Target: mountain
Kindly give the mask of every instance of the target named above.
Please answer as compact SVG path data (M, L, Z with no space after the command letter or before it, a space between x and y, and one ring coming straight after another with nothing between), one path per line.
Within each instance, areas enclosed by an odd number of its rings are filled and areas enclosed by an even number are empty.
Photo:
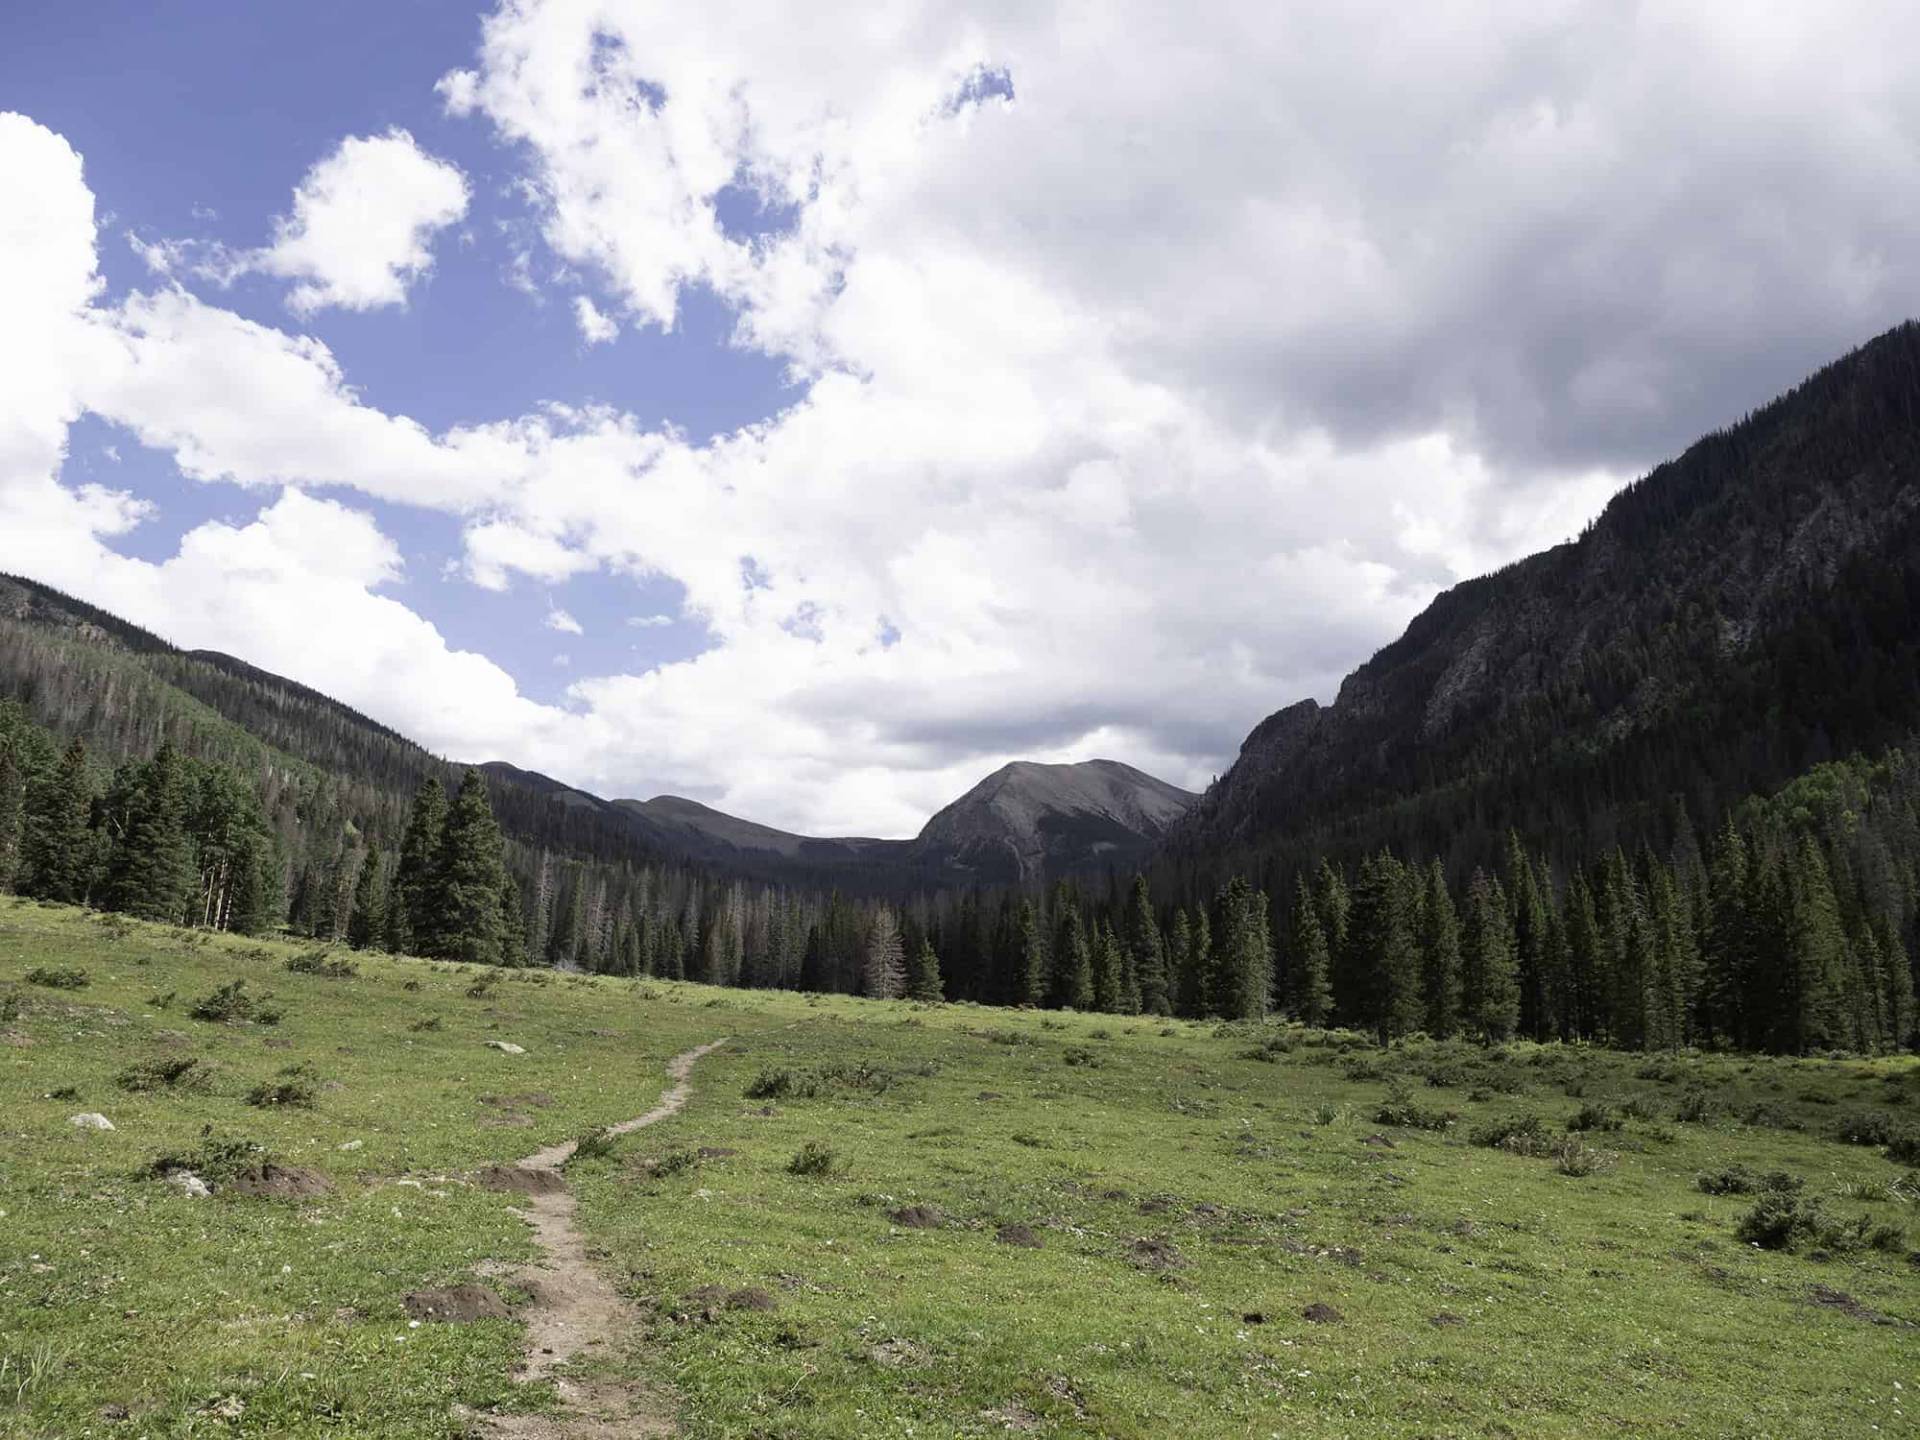
M0 575L0 696L23 699L37 718L62 734L77 734L105 759L145 755L167 739L187 753L269 776L269 807L282 810L282 837L292 842L303 825L332 837L336 828L394 846L414 790L431 774L451 788L461 768L324 694L219 652L182 650L146 630L28 579ZM814 838L776 830L680 797L611 801L501 761L484 763L495 810L529 884L540 852L626 868L663 861L690 863L762 881L886 896L946 886L1040 880L1137 864L1195 796L1117 762L1098 760L1075 765L1017 763L1001 769L935 816L916 839Z
M1896 743L1920 726L1920 327L1908 322L1845 357L1727 430L1712 434L1619 493L1581 537L1444 592L1394 641L1348 677L1329 707L1306 699L1272 714L1249 734L1235 762L1168 837L1164 858L1197 881L1250 861L1269 879L1325 855L1350 859L1388 845L1404 855L1442 857L1456 873L1492 860L1509 828L1558 861L1587 859L1617 844L1690 845L1692 829L1748 793L1767 789L1826 759Z
M995 772L932 817L913 840L808 837L772 829L675 795L614 802L644 826L651 841L671 851L768 878L802 878L824 883L937 888L954 885L1016 883L1132 867L1143 859L1198 797L1120 762L1099 759L1071 764L1013 763Z

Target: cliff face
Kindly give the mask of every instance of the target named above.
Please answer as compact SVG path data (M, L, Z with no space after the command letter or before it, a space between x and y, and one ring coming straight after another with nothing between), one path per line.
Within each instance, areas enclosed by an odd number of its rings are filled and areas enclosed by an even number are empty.
M1651 816L1734 797L1783 779L1828 754L1894 742L1920 726L1914 639L1920 590L1920 328L1908 323L1840 361L1732 428L1705 439L1618 495L1584 536L1442 593L1397 639L1348 677L1331 707L1306 701L1273 714L1250 734L1238 758L1170 837L1169 853L1190 858L1240 851L1393 846L1467 861L1481 858L1483 834L1513 824L1566 855L1643 834Z

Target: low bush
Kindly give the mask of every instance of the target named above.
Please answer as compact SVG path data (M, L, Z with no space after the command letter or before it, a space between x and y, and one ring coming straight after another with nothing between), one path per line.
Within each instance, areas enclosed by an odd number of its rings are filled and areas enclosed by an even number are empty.
M313 1108L317 1095L317 1086L311 1071L305 1065L295 1065L282 1070L276 1079L260 1083L249 1090L245 1098L247 1103L258 1108Z
M282 1012L267 1005L271 995L255 998L247 993L245 979L234 979L195 1003L188 1013L195 1019L214 1023L275 1025L280 1021Z
M288 972L336 979L353 978L359 975L357 963L344 956L337 955L323 946L288 958L284 967Z
M1816 1200L1786 1192L1774 1191L1762 1194L1752 1209L1739 1221L1735 1232L1739 1239L1758 1248L1791 1251L1807 1246L1834 1253L1847 1253L1871 1244L1878 1229L1865 1214L1851 1221L1841 1221L1827 1214Z
M1701 1192L1712 1195L1739 1195L1769 1193L1791 1194L1802 1189L1805 1181L1782 1170L1762 1174L1740 1164L1734 1164L1715 1171L1700 1172L1696 1177L1696 1186Z
M1613 1132L1623 1128L1624 1120L1609 1107L1589 1102L1584 1105L1567 1123L1565 1128L1570 1132Z
M1468 1138L1474 1145L1505 1150L1517 1154L1535 1156L1547 1154L1552 1145L1552 1138L1545 1123L1537 1115L1529 1114L1492 1122L1474 1129Z
M1562 1137L1553 1147L1554 1168L1561 1174L1576 1178L1584 1178L1610 1166L1613 1157L1603 1151L1589 1145L1576 1133Z
M1865 1111L1854 1113L1843 1119L1835 1129L1834 1138L1842 1143L1866 1146L1886 1146L1901 1129L1886 1111Z
M819 1177L830 1175L838 1166L838 1157L832 1149L818 1141L807 1141L785 1166L789 1173L800 1176Z
M24 978L28 983L52 989L74 991L86 988L90 983L88 975L84 969L40 966L28 971Z
M146 1093L164 1090L185 1091L204 1091L210 1086L211 1072L209 1067L197 1059L182 1057L169 1057L164 1059L142 1062L122 1070L116 1077L116 1084L122 1089L132 1093Z
M1374 1111L1374 1123L1441 1132L1453 1125L1458 1118L1455 1112L1436 1109L1418 1104L1404 1088L1395 1087Z

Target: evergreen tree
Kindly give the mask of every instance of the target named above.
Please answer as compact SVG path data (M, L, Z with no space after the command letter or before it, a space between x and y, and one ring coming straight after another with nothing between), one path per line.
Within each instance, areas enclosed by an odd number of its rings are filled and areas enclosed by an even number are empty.
M1165 949L1145 876L1135 876L1127 916L1127 941L1138 991L1138 1011L1145 1014L1170 1015L1172 1007L1168 983Z
M500 934L500 952L499 963L506 967L520 968L528 963L526 925L520 888L514 877L502 868L498 898Z
M1017 967L1015 1003L1022 1006L1038 1007L1045 1002L1051 966L1046 937L1032 898L1022 897L1015 920L1015 940Z
M381 854L378 845L370 842L362 857L355 885L347 937L349 944L356 950L364 950L384 942L387 927L386 898Z
M1305 877L1296 880L1296 894L1289 925L1288 942L1290 989L1289 1004L1295 1016L1309 1026L1324 1026L1330 1018L1333 1000L1329 974L1330 965L1327 939L1322 929L1319 911Z
M1273 972L1272 949L1265 896L1250 887L1244 878L1235 875L1223 888L1215 902L1214 950L1217 957L1212 1000L1213 1011L1229 1019L1256 1020L1265 1017L1270 1003Z
M1505 884L1519 996L1519 1030L1536 1040L1546 1038L1552 1027L1552 1018L1548 1005L1545 954L1546 928L1546 906L1532 864L1515 830L1509 830L1505 852Z
M108 803L115 820L103 899L107 908L175 925L185 922L197 875L188 822L193 787L184 759L169 745L163 745L150 762L128 768L117 779Z
M1597 1039L1606 1033L1600 1014L1602 944L1593 890L1584 870L1576 870L1569 882L1563 904L1567 971L1570 984L1571 1037L1578 1039Z
M1119 946L1111 928L1103 920L1096 925L1090 941L1094 996L1094 1008L1104 1013L1120 1013L1122 1006L1122 998L1125 985L1124 964Z
M424 934L431 938L433 958L497 965L503 958L500 896L505 882L501 837L490 808L485 782L477 769L468 768L441 829L440 842L423 894L426 923Z
M436 931L437 914L432 892L447 813L446 796L437 777L429 776L417 790L402 840L390 901L392 920L388 947L396 953L438 955L445 949L443 938Z
M1170 998L1176 1014L1193 1016L1199 1013L1199 966L1194 958L1195 935L1185 908L1177 908L1174 914L1168 939L1167 954L1172 993Z
M1489 1044L1509 1039L1518 1023L1519 996L1508 902L1499 885L1482 871L1476 871L1468 887L1462 939L1462 1003L1465 1025Z
M1789 968L1786 976L1792 1003L1788 1013L1791 1050L1796 1053L1845 1045L1849 1037L1842 997L1842 979L1847 963L1847 948L1828 868L1815 840L1805 835L1794 853L1788 888L1791 910Z
M12 735L0 735L0 894L12 890L18 870L28 775L24 758Z
M1091 945L1077 904L1069 897L1064 896L1056 908L1060 913L1054 949L1053 1003L1056 1007L1088 1012L1094 1008L1095 996Z
M923 937L908 964L907 995L912 1000L930 1003L942 1002L944 996L939 959L930 939Z
M23 895L70 904L85 902L93 880L95 848L90 823L93 796L84 745L76 739L69 744L58 766L30 784L24 797L18 890Z
M1435 1039L1450 1039L1459 1029L1461 1005L1461 956L1458 914L1439 862L1434 860L1426 871L1418 915L1417 939L1422 979L1424 1029Z
M1384 851L1363 862L1352 892L1347 942L1350 954L1345 967L1350 977L1350 1018L1375 1030L1384 1044L1419 1030L1425 1019L1419 958L1412 933L1407 872L1394 857Z
M904 994L906 977L903 945L897 920L892 910L884 905L877 908L870 923L864 966L864 992L870 998L892 1000Z

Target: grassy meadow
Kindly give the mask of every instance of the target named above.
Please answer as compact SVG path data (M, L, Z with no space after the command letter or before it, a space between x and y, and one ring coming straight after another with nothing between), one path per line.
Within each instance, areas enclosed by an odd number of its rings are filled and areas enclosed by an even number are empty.
M499 1275L534 1254L514 1197L476 1184L476 1170L646 1111L665 1089L668 1058L724 1034L729 1043L697 1064L688 1108L663 1124L590 1148L567 1169L589 1245L641 1318L595 1365L667 1397L686 1436L1040 1436L1861 1435L1913 1433L1920 1388L1920 1178L1899 1139L1920 1127L1920 1069L1911 1058L1799 1060L1410 1043L1388 1051L1341 1033L713 990L691 985L478 969L224 938L0 899L0 1436L449 1437L483 1433L484 1415L552 1409L551 1387L515 1384L519 1322L419 1323L407 1294L478 1279L523 1300ZM182 1173L208 1180L212 1198L188 1194Z

